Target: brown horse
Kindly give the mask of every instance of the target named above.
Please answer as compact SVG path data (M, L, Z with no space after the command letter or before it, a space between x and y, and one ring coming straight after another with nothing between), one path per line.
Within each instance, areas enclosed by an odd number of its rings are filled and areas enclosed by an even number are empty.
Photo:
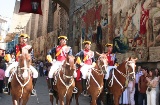
M115 105L119 105L119 100L122 93L125 89L126 88L125 86L129 84L126 84L129 79L129 76L133 76L134 79L135 77L135 69L136 65L135 64L137 59L134 59L130 57L131 58L129 58L118 66L117 69L113 69L112 74L112 76L108 79L108 83L109 91L113 94L114 104Z
M29 53L22 53L24 54L20 54L19 59L19 63L17 69L13 74L12 80L11 83L11 92L13 105L26 105L31 94L32 88L33 88L32 84L32 80L31 75L30 68L29 68L31 64L31 57Z
M56 90L58 95L56 98L56 102L58 105L58 99L60 103L60 105L64 105L64 97L66 97L66 105L70 105L72 94L73 90L75 86L75 82L74 79L73 74L76 69L74 62L75 58L74 56L67 56L67 59L65 60L63 66L62 64L62 69L61 67L59 72L58 70L57 82L55 86L54 84L54 90ZM52 104L53 105L53 96L50 96L50 100Z
M87 90L89 94L90 94L92 99L91 101L91 105L97 105L96 102L97 99L101 93L103 89L103 82L104 74L106 71L106 66L108 66L107 60L107 56L106 58L105 54L101 54L100 56L99 54L99 57L96 63L96 67L92 69L90 76L88 77L89 81L88 84L88 88ZM82 88L81 81L76 81L76 87L78 88L78 92L75 96L76 101L76 105L79 105L78 98L79 96L82 92Z

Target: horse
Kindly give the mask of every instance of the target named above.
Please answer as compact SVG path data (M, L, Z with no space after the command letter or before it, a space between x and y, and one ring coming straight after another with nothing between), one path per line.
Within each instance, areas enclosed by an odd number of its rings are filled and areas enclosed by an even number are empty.
M13 105L26 105L30 97L32 89L33 89L32 80L30 68L29 68L31 64L31 57L29 53L23 53L19 55L18 67L17 67L15 71L13 71L11 75L12 75L12 78L10 90L11 92ZM22 51L23 52L26 50Z
M125 89L128 84L127 83L129 80L129 76L132 76L133 79L135 79L135 69L136 65L135 64L137 59L138 58L134 59L130 57L125 61L123 62L115 69L112 69L114 70L110 73L112 74L107 81L109 92L111 92L113 94L114 104L115 105L119 105L119 100L121 95Z
M58 72L56 73L58 73L57 76L57 80L53 87L56 92L57 92L56 103L58 105L58 99L60 103L60 105L64 105L64 97L66 97L66 105L70 105L71 101L72 93L75 86L75 82L74 79L73 74L76 69L74 62L75 62L75 58L74 56L70 56L68 55L62 66ZM54 95L50 96L50 101L52 105L53 105L53 96Z
M107 57L103 54L101 54L96 62L96 64L95 68L92 69L91 72L90 76L87 78L89 79L87 89L88 93L90 94L92 99L91 100L91 105L97 105L96 101L99 96L101 93L102 92L104 83L103 82L104 75L106 72L106 66L108 65L107 61ZM77 105L79 105L78 98L82 92L82 88L81 81L76 81L76 86L78 89L78 93L75 94L76 104Z

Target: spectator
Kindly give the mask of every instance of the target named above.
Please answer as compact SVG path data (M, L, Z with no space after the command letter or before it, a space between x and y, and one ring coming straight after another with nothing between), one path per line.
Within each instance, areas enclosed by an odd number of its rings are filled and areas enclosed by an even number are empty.
M39 67L40 77L43 76L44 76L43 69L44 65L42 60L39 65Z
M138 88L138 83L140 76L142 76L143 75L141 66L138 66L138 70L137 68L135 83L136 81L135 86L135 92L134 97L135 101L135 105L138 105L138 97L139 93Z
M0 63L0 97L1 97L3 85L5 76L5 73L3 69L2 69L4 65L2 64L4 63Z
M147 68L146 68L142 69L142 71L143 75L141 76L140 76L138 84L139 95L138 96L138 103L139 105L143 105L144 99L145 101L145 105L147 105L147 98L146 94L147 86L147 79L146 81L147 73Z
M156 91L157 93L156 88L158 85L159 77L156 76L156 72L153 70L152 70L150 71L149 72L150 79L149 77L146 77L146 79L148 83L147 82L148 87L146 92L147 94L147 105L159 105L157 104L156 103L156 98L157 94Z
M128 86L129 96L129 101L130 105L135 105L134 95L135 93L135 78L134 80L131 76L130 78Z
M158 84L156 88L156 94L157 92L156 98L156 102L157 100L156 105L160 105L160 101L159 103L160 99L160 85L159 87L160 84L160 72L158 68L156 68L155 70L156 74L156 78L157 76L159 79Z
M156 75L157 77L159 74L159 69L157 68L155 69Z

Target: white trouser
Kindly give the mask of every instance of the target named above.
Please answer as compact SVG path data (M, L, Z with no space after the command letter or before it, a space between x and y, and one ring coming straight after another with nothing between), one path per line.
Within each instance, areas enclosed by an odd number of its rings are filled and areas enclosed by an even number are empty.
M107 73L105 75L105 79L108 79L109 78L110 70L114 68L117 68L117 66L108 66L106 71Z
M90 65L84 64L81 68L80 70L82 74L82 78L85 79L87 78L87 73L91 72L91 68L93 68L93 65Z
M9 65L5 72L5 76L8 77L9 77L10 73L10 69L11 71L15 66L15 69L18 65L18 62L14 62L10 65ZM33 78L37 78L38 77L38 73L36 69L32 66L30 64L30 68L33 74Z
M146 92L147 94L147 105L156 105L156 89L155 88L151 88L153 89L149 92L148 93L148 88Z
M49 78L53 78L53 74L55 73L56 70L57 72L58 68L61 68L63 64L63 61L55 61L54 64L53 62L48 75Z
M128 87L129 93L129 95L130 105L135 105L134 95L135 93L135 87L132 91L132 87Z
M49 78L53 78L53 75L55 72L56 71L60 68L61 68L64 62L65 61L55 61L53 62L48 75ZM78 77L77 76L77 74L75 70L74 72L74 78Z

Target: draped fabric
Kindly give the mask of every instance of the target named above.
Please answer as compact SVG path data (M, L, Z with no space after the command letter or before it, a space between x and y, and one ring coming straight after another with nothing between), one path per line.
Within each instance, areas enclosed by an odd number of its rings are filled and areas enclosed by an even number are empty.
M142 12L140 22L140 34L145 34L147 30L146 27L146 23L149 18L149 10L145 9L147 10L145 10L142 5Z
M20 5L20 6L19 12L22 12L33 13L42 15L41 4L41 0L21 0ZM35 11L32 9L36 7L32 5L33 3L34 2L38 2L38 6L37 4L38 8L38 9L39 10Z
M138 3L136 6L135 10L136 12L132 19L134 20L132 21L136 28L139 33L140 29L140 24L141 10L141 3Z

